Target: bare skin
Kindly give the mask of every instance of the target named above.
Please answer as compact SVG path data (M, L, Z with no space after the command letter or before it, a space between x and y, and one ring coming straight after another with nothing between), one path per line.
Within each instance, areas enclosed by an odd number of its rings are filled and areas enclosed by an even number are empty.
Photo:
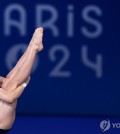
M0 129L4 129L6 130L11 128L15 118L15 113L17 102L17 100L20 96L24 90L25 86L21 84L25 82L28 83L30 78L30 76L29 78L31 70L34 63L35 58L38 52L42 50L43 48L42 40L43 34L43 29L41 28L37 28L34 33L32 38L27 49L16 65L10 73L4 78L0 77L0 86L1 84L0 93Z

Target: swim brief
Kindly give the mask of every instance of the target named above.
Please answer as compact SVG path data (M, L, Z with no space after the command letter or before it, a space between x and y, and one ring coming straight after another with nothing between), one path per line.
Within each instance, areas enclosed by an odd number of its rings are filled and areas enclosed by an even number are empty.
M9 130L0 129L0 134L7 134L7 133Z

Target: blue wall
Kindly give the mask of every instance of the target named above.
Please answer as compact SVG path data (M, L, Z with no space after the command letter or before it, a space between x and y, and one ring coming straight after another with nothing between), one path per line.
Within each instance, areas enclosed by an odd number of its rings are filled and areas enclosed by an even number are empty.
M55 117L57 118L51 117L36 117L38 116L33 117L25 116L27 117L21 116L19 117L17 117L16 121L12 129L9 133L10 134L31 134L37 133L46 134L66 134L66 133L73 134L81 134L79 133L88 134L101 134L105 133L110 134L119 134L120 129L119 124L119 118L111 118L106 120L102 118L71 118Z
M78 0L64 1L56 1L54 0L50 1L46 0L16 1L18 0L5 1L1 0L0 3L0 57L0 75L5 76L10 71L24 51L31 38L33 32L36 27L40 26L44 26L44 44L45 48L44 51L39 54L36 60L32 75L31 82L20 99L18 105L17 113L46 114L68 114L91 115L120 115L120 109L119 105L120 99L120 75L120 62L119 64L120 50L120 36L119 1L92 0L76 1Z

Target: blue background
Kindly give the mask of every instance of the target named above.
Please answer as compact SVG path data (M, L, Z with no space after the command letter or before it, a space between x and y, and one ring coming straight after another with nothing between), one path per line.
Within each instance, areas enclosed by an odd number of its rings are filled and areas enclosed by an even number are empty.
M103 118L76 118L70 117L72 118L56 117L37 117L21 116L17 118L12 130L11 130L9 134L17 134L15 133L24 134L32 134L37 133L48 134L67 134L65 133L74 134L81 134L79 133L88 134L104 134L102 133L111 134L119 134L120 127L116 128L117 127L113 128L112 126L112 123L118 123L118 127L119 125L119 119L113 118L111 119L110 117L110 124L111 124L109 129L103 132L100 128L100 123L105 119ZM24 123L23 121L24 119Z
M44 51L39 54L37 63L36 68L32 74L31 81L29 85L20 99L18 105L17 109L17 113L24 114L57 115L107 115L120 116L120 109L119 105L120 99L120 86L119 82L120 72L120 63L119 59L120 55L120 36L120 22L119 15L120 11L119 6L119 1L92 0L76 1L78 0L64 1L57 1L53 0L49 1L48 0L40 1L35 0L33 1L23 0L25 1L17 1L9 0L5 1L1 0L0 3L0 57L0 75L5 76L10 70L8 66L9 62L13 67L23 52L22 48L27 45L19 45L20 49L18 51L14 52L12 58L9 59L10 56L9 51L19 44L28 44L31 38L33 32L36 27L35 13L35 9L37 4L49 4L56 8L58 14L58 18L55 24L59 31L59 36L55 37L52 31L48 28L44 26ZM5 25L4 19L5 17L4 13L7 7L14 3L18 3L25 9L27 18L26 25L26 33L23 37L17 27L12 26L11 29L10 35L6 36L4 31ZM67 61L60 70L65 71L67 70L71 72L71 77L51 77L50 73L56 65L60 62L64 55L63 51L56 51L55 56L56 60L52 62L49 55L50 51L53 47L57 46L58 43L61 46L66 47L70 55ZM97 21L101 24L103 29L101 34L97 37L93 38L89 38L84 35L81 30L85 26L89 32L96 32L96 26L85 21L82 15L83 10L90 5L94 5L98 7L103 13L99 16L93 11L90 12L89 16ZM102 76L98 78L95 71L89 67L84 64L81 55L81 50L85 45L88 49L88 59L94 63L96 62L96 57L98 54L102 54ZM74 9L73 11L74 17L74 33L72 37L68 37L66 28L68 24L67 23L68 5L73 5ZM43 12L43 22L50 19L51 15L49 12ZM13 11L12 16L13 20L19 20L19 14L17 11ZM8 58L6 62L6 57Z

